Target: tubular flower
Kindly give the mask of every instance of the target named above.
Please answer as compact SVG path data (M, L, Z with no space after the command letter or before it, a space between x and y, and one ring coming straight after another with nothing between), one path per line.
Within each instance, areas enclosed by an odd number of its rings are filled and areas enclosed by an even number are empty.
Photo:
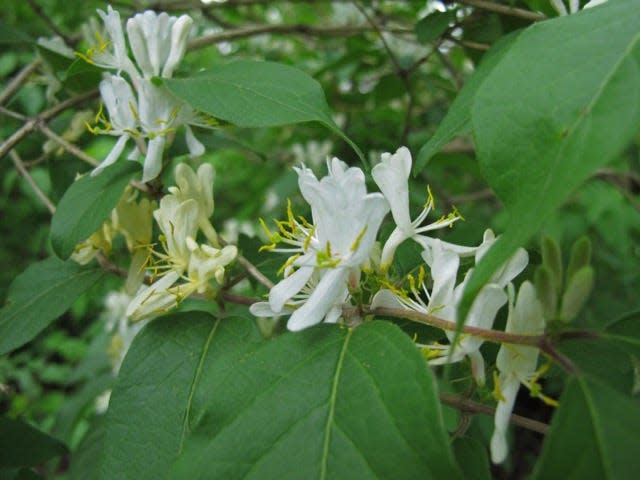
M492 462L501 463L505 460L508 450L506 438L506 433L514 403L521 383L532 390L535 384L536 375L535 371L539 352L536 347L503 343L498 353L496 364L500 376L496 378L496 395L499 401L495 413L495 426L490 445ZM507 333L536 335L544 332L545 322L542 306L536 296L535 289L531 283L527 281L521 285L514 307L514 287L509 285L509 313L506 328Z
M130 18L127 22L127 31L133 54L136 61L145 78L149 78L154 76L171 77L174 70L182 59L186 49L186 41L193 22L187 14L179 17L171 17L165 12L158 14L149 10Z
M412 159L410 151L405 147L400 147L393 155L389 153L382 153L381 162L373 168L372 175L376 183L390 204L391 211L396 227L386 242L382 250L381 265L383 271L388 269L392 262L395 251L400 244L410 238L419 243L425 248L432 243L434 239L420 234L449 226L462 218L456 211L427 225L422 225L434 206L434 201L430 191L423 210L414 221L410 220L408 179L411 171ZM449 244L445 244L460 254L472 255L475 249Z
M206 178L213 179L213 170L208 167L199 169L210 174L201 179L187 166L183 164L176 172L176 177L181 179L179 187L172 187L172 192L161 199L159 208L152 213L162 233L161 237L162 251L151 251L149 268L155 280L151 285L141 287L127 309L127 316L134 321L159 315L178 305L183 299L196 292L203 294L211 291L210 281L214 279L220 284L224 281L225 268L237 257L237 249L234 245L218 248L205 244L197 244L196 239L199 228L202 204L213 205L211 186L204 186L201 182L207 182ZM210 197L206 201L202 197L206 195Z
M105 127L91 129L93 133L104 133L120 137L107 158L94 170L93 175L97 174L120 157L129 138L135 138L136 147L129 157L133 161L141 154L145 154L143 176L144 183L153 179L161 172L163 154L168 138L173 138L177 129L184 125L187 147L192 158L204 154L204 147L195 137L189 125L194 124L209 126L206 122L200 121L195 111L186 104L173 96L166 87L154 85L150 79L154 76L170 77L184 55L188 35L193 22L187 15L172 17L164 13L158 15L149 10L128 20L127 27L129 42L136 64L128 56L119 14L109 6L108 13L97 11L104 21L109 41L104 41L98 33L99 46L91 49L82 58L104 68L114 68L118 70L118 75L105 74L105 78L99 87L109 115L108 119L100 112L96 121ZM119 74L124 70L129 78L129 82Z
M294 254L285 262L282 269L286 277L271 289L268 302L262 302L252 305L251 312L257 316L275 316L292 313L287 325L290 330L297 331L321 322L334 322L338 320L342 307L349 298L349 287L356 289L363 264L367 261L383 218L389 210L388 203L380 193L367 193L364 174L359 168L348 168L344 162L335 158L327 162L329 174L319 181L308 167L297 168L299 186L304 199L310 204L313 224L308 223L303 217L296 219L290 207L287 221L278 222L279 233L268 232L273 242L267 249ZM288 248L275 248L278 243L287 244Z
M459 263L459 256L444 242L434 239L431 247L422 253L423 258L430 268L433 284L431 291L427 290L424 280L424 274L419 275L417 283L413 277L409 277L410 291L406 292L388 289L379 291L374 297L372 304L373 308L379 307L404 308L435 316L452 322L456 322L458 307L465 287L472 270L468 272L465 278L459 285L455 286ZM471 306L465 325L486 329L491 328L497 312L507 301L507 296L504 291L508 283L523 270L528 262L528 257L525 250L521 249L493 275L489 282L482 288ZM485 378L484 361L479 349L484 340L467 334L460 334L455 345L433 345L424 347L430 363L434 365L461 361L466 357L470 358L472 374L479 384L484 384ZM491 230L486 230L483 242L476 250L476 264L496 239ZM449 341L453 342L456 332L446 331ZM426 304L421 297L424 294L428 300Z

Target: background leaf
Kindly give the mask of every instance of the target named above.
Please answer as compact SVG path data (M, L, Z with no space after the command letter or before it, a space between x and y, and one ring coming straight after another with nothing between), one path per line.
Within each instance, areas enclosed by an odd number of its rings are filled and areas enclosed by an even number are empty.
M550 431L546 438L542 455L533 476L536 479L561 478L579 478L583 480L606 480L634 478L640 467L640 457L637 450L640 427L640 407L637 401L624 395L604 384L585 376L572 379L560 400L560 406L554 417Z
M456 17L456 10L449 10L444 12L436 11L419 20L415 27L416 37L421 44L426 44L435 40L443 34L448 29L449 25Z
M640 125L640 72L637 67L640 60L639 30L635 19L640 13L640 2L632 0L614 2L576 14L539 23L522 32L504 57L488 76L477 93L472 112L474 137L483 174L507 209L509 221L505 232L478 265L467 286L459 314L464 319L476 294L492 273L538 230L547 216L581 183L599 167L613 159L628 144Z
M77 243L86 239L99 228L115 206L132 177L140 170L140 166L137 162L123 161L114 164L108 167L98 175L94 176L87 175L72 184L61 199L53 216L51 226L51 243L56 254L62 259L68 259Z
M7 298L7 305L0 313L0 354L4 354L27 343L54 320L68 309L75 300L103 276L105 272L98 268L85 268L71 261L64 262L54 257L33 264L17 277L11 285Z
M236 61L186 79L161 79L175 95L188 103L194 108L240 127L267 127L314 121L319 122L340 136L351 145L362 160L364 158L360 150L339 128L333 120L321 86L311 77L299 69L287 65L271 62L245 61Z
M471 108L477 92L485 79L508 51L520 32L516 32L504 37L493 46L484 56L476 71L468 78L452 104L444 119L440 122L436 131L433 135L421 148L418 154L414 168L414 174L422 171L433 155L457 136L471 131Z
M21 421L2 416L0 420L0 466L9 467L37 466L50 459L67 453L67 447L59 441L52 437Z

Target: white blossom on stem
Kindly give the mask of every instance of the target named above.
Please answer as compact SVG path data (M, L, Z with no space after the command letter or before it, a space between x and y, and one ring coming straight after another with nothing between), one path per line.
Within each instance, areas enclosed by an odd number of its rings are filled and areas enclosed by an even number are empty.
M496 380L496 390L499 402L496 408L494 421L495 425L490 445L491 456L493 463L502 463L506 458L508 451L506 435L510 417L520 385L524 384L530 388L534 380L539 351L536 347L531 346L502 343L496 361L496 367L500 373ZM506 333L538 335L544 333L545 321L542 307L536 295L535 288L530 282L526 281L521 285L514 307L514 288L510 284L509 295L509 314L506 326Z
M278 222L279 233L268 232L273 243L268 249L293 254L282 267L286 277L271 289L268 302L260 302L251 306L251 312L257 316L277 316L292 313L287 325L290 330L297 331L321 322L334 322L339 319L342 307L349 299L349 288L358 288L361 270L372 249L383 218L390 209L387 202L380 193L367 193L364 174L359 168L349 167L337 158L328 161L328 175L318 180L311 170L305 167L297 168L299 186L304 199L310 204L313 223L296 219L289 207L287 221ZM277 243L287 244L289 248L275 248Z
M393 155L389 153L382 153L381 162L372 169L372 176L390 205L392 216L397 226L391 234L384 246L382 251L381 264L383 271L387 270L392 262L395 251L400 244L410 238L419 243L425 248L432 244L434 239L423 234L430 231L450 226L462 218L456 211L429 224L422 225L434 206L434 201L430 191L425 205L422 211L414 221L410 220L408 182L412 165L412 159L410 151L405 147L400 147ZM451 244L446 244L451 249L460 254L472 255L475 249Z

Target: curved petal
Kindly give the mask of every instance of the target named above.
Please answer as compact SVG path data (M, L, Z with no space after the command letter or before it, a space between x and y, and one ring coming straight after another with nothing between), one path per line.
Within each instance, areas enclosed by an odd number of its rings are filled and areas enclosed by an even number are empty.
M494 430L490 444L491 456L492 462L498 464L505 461L508 451L506 435L510 417L520 385L517 379L510 377L504 380L501 375L501 391L503 399L499 401L495 411L494 426Z
M377 292L372 299L370 307L373 309L381 307L384 308L405 308L403 304L399 301L396 295L390 290L386 289L382 289Z
M147 149L147 153L144 161L142 182L147 182L156 178L160 173L162 169L162 161L164 149L166 141L165 137L161 136L157 136L148 142Z
M106 168L116 162L120 156L125 147L126 143L129 138L127 135L122 135L124 136L119 137L116 143L106 158L91 173L91 177L97 175Z
M272 288L269 294L269 304L274 312L280 312L286 303L303 288L311 277L314 271L314 267L301 267L292 274L282 280Z
M288 329L292 331L298 331L319 323L324 319L332 308L341 304L344 300L345 296L345 292L348 293L346 282L348 274L347 269L339 269L335 268L326 272L307 301L292 314L287 324Z
M401 147L392 155L388 153L382 154L381 162L372 169L372 177L391 206L391 212L395 222L400 229L404 232L407 237L412 236L414 230L411 222L409 208L409 199L408 180L411 169L412 161L411 155L409 151L406 147Z

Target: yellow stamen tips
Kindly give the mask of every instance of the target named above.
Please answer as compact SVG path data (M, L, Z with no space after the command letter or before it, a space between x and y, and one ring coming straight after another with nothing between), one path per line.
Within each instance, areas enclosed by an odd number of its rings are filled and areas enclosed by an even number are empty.
M300 215L298 218L301 225L306 228L315 228L314 226L307 221L305 217Z
M424 209L435 208L435 202L434 197L429 185L427 185L427 201L425 205L424 204Z
M408 274L407 276L407 280L409 284L409 290L415 294L416 294L416 284L415 279L412 274Z
M367 230L367 226L365 225L363 229L361 230L353 243L350 248L351 251L354 252L358 249L362 239L364 236Z
M271 239L276 235L278 235L276 233L271 231L266 224L266 222L261 218L259 218L259 221L260 225L264 232L267 237L267 238Z
M312 239L315 233L316 227L317 226L313 226L310 230L305 239L303 245L303 250L306 251L308 250Z
M425 347L420 349L420 350L422 354L427 360L431 360L442 356L442 351L437 349L432 349L428 347Z
M494 389L492 393L493 393L494 398L495 398L499 401L506 401L506 399L503 394L501 390L500 380L499 377L498 372L494 370L493 373Z
M458 209L455 205L452 206L453 210L451 214L452 215L456 217L456 218L462 221L465 221L465 219Z
M418 278L418 288L421 288L424 284L424 282L426 274L424 267L422 265L419 267Z
M287 202L287 220L290 227L291 227L292 229L296 222L295 219L292 209L292 204L290 199L288 197Z
M296 260L300 257L300 254L295 254L287 259L287 261L281 266L277 272L278 276L284 272L287 268L293 265Z
M414 333L412 337L412 341L415 343L416 342L418 338L418 334L416 333Z

